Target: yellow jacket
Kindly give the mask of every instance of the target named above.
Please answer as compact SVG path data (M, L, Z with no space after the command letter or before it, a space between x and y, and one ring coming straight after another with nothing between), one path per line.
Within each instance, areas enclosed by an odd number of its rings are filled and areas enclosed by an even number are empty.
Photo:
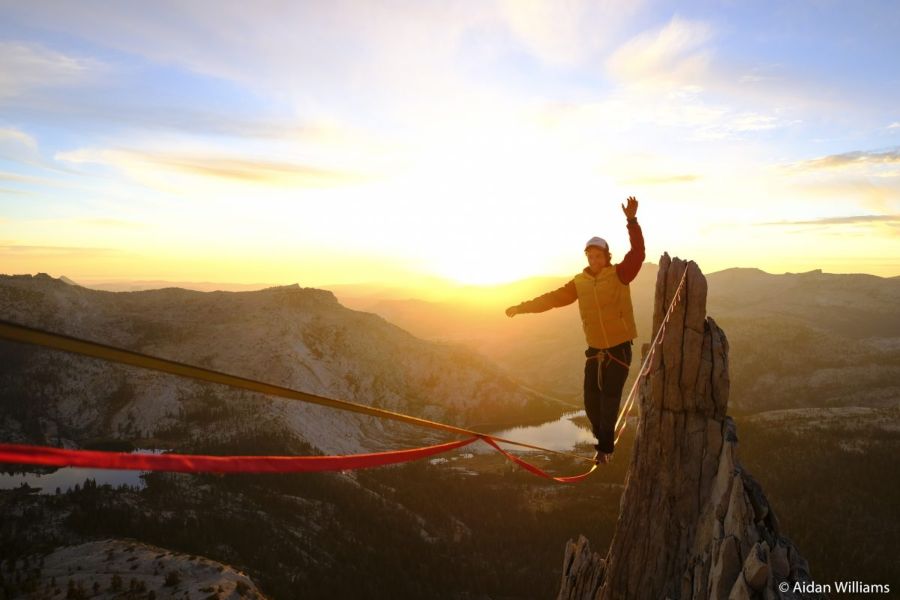
M631 248L621 262L604 268L595 276L587 267L563 286L558 289L515 306L518 313L536 313L578 302L582 324L588 346L601 349L606 349L637 337L629 285L639 271L645 257L642 231L636 221L628 224Z
M595 276L589 271L580 273L573 278L576 290L582 324L588 346L602 349L606 349L637 337L629 286L620 281L614 266L609 266L604 268Z

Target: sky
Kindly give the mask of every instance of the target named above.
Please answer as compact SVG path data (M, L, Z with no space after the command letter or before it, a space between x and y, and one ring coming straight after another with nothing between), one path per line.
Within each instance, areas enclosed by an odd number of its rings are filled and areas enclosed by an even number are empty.
M774 273L810 271L900 276L900 4L894 1L698 2L535 0L329 2L57 2L0 0L0 273L47 273L80 281L138 280L256 282L310 286L359 282L431 285L435 277L470 284L495 284L537 275L571 275L584 267L583 243L595 234L608 239L615 262L629 249L621 203L635 195L649 263L664 253L696 261L705 273L732 267L755 267Z

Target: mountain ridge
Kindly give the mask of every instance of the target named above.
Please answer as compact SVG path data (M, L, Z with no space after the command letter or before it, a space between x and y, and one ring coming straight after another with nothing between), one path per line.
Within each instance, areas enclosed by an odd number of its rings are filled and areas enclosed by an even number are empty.
M545 399L525 389L484 359L459 346L423 341L377 315L346 309L330 291L291 285L258 290L202 292L177 288L130 292L99 291L70 285L46 275L30 276L0 276L0 316L11 321L271 383L458 424L469 422L503 422L518 414L523 421L560 412ZM0 370L0 381L6 385L0 399L15 418L4 426L12 438L37 440L46 435L64 437L63 430L79 438L102 436L156 438L158 433L183 426L183 414L210 419L224 432L232 410L244 413L249 425L262 421L286 434L292 433L324 451L345 453L387 448L416 441L416 446L439 439L436 433L315 406L228 390L210 392L209 385L65 354L6 344L4 354L11 357ZM48 382L38 390L27 388L16 378L19 371L43 373ZM84 399L85 391L98 399ZM20 402L31 394L31 404ZM255 402L260 411L253 420Z
M709 274L709 307L730 333L734 354L732 410L741 413L786 408L864 404L878 406L900 400L900 318L895 308L900 302L900 279L864 274L827 274L817 270L801 274L772 274L753 268L734 268ZM577 308L573 305L535 315L520 315L508 320L501 309L530 297L516 297L472 307L422 300L354 299L338 296L342 302L356 308L375 312L426 339L444 339L469 345L512 373L520 375L528 385L563 397L580 395L580 363L584 346ZM658 267L647 262L630 286L640 343L649 341L652 282Z

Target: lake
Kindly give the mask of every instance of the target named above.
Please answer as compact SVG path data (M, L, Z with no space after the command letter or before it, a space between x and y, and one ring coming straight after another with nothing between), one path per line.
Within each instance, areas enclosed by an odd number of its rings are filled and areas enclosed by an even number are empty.
M33 488L40 488L40 494L55 494L57 486L63 494L76 485L83 485L86 479L94 479L98 486L108 484L114 487L125 485L141 488L145 487L145 483L141 476L147 471L98 469L74 467L65 467L46 474L30 473L0 474L0 489L5 490L19 488L23 483ZM165 450L149 449L139 449L135 451L146 453L161 453Z
M585 416L585 410L581 410L566 413L556 420L536 425L515 427L491 432L491 435L518 441L559 451L572 451L576 445L586 443L593 445L596 441L592 433L588 430L577 425L572 419ZM529 449L513 446L511 448L525 452ZM483 443L477 446L485 446Z

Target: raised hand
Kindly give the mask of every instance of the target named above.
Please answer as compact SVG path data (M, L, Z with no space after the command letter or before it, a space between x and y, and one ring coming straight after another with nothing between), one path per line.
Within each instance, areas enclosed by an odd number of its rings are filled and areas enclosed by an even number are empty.
M629 196L627 199L627 206L623 204L622 209L626 216L626 218L635 218L638 206L638 202L635 197Z

